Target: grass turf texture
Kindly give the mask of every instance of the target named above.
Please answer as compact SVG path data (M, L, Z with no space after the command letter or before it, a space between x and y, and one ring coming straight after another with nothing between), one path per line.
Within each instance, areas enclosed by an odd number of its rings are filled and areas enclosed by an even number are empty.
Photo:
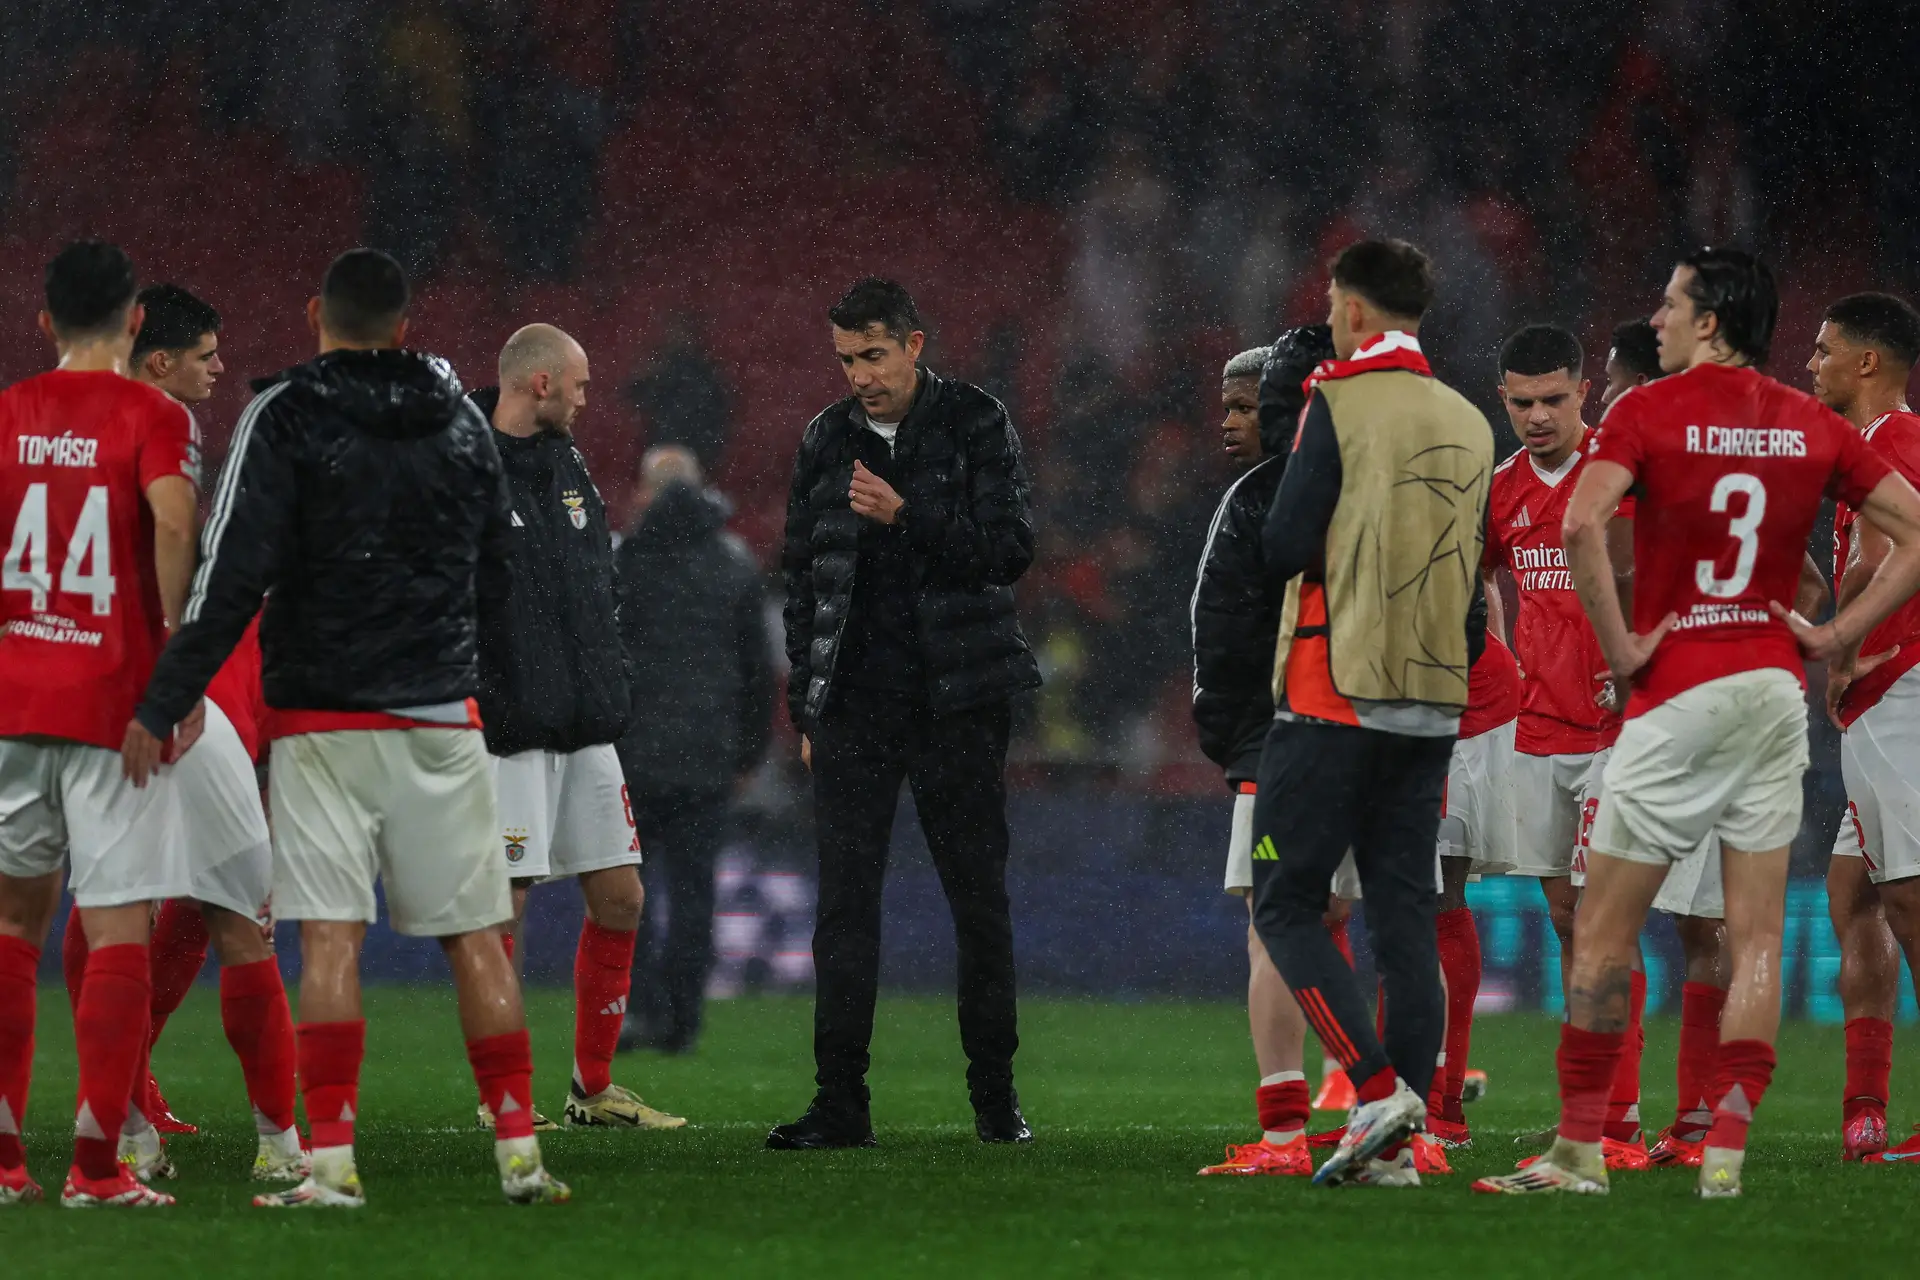
M889 1000L879 1010L873 1083L880 1149L845 1153L764 1152L764 1130L799 1113L810 1095L809 1005L793 1000L720 1002L697 1056L621 1058L615 1076L696 1125L679 1133L563 1132L542 1140L550 1164L576 1191L569 1206L517 1210L499 1202L489 1139L473 1129L474 1094L448 990L390 987L371 992L358 1150L368 1209L278 1214L249 1207L252 1126L212 992L197 988L169 1028L156 1059L170 1102L204 1132L172 1140L177 1210L67 1212L51 1204L0 1211L0 1275L27 1277L96 1276L128 1267L171 1275L426 1276L790 1275L1039 1276L1341 1274L1494 1277L1907 1274L1920 1243L1920 1220L1905 1210L1920 1189L1920 1168L1841 1166L1837 1152L1843 1041L1837 1028L1789 1025L1756 1133L1744 1200L1703 1204L1691 1198L1692 1170L1616 1176L1611 1198L1514 1201L1468 1194L1471 1177L1512 1167L1514 1135L1552 1120L1554 1024L1542 1016L1489 1017L1476 1027L1474 1063L1492 1073L1491 1097L1469 1109L1477 1145L1419 1191L1318 1190L1301 1179L1194 1177L1226 1144L1255 1138L1244 1013L1232 1006L1028 1001L1023 1008L1020 1090L1039 1139L1030 1148L986 1148L974 1140L950 1004ZM64 992L44 988L28 1146L32 1169L52 1194L64 1175L75 1074ZM569 996L539 991L532 996L539 1103L558 1117L571 1050ZM1676 1023L1651 1025L1645 1066L1650 1119L1670 1116ZM1896 1141L1920 1088L1920 1062L1900 1057L1894 1081Z

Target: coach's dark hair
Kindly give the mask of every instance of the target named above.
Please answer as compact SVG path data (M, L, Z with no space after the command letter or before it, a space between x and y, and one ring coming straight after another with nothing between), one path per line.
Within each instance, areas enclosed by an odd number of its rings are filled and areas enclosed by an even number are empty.
M323 280L321 294L323 324L331 335L349 342L373 344L389 340L406 311L411 296L405 274L398 262L387 254L368 248L355 248L340 255L330 265Z
M1578 338L1569 330L1550 324L1531 324L1521 328L1508 337L1498 353L1498 370L1501 375L1512 373L1522 376L1537 376L1564 370L1578 380L1585 360Z
M1887 293L1865 292L1844 297L1827 308L1824 319L1859 344L1875 348L1901 366L1911 368L1920 358L1920 312L1904 299Z
M213 306L177 284L162 283L148 286L139 291L137 298L145 313L133 350L135 360L154 350L179 351L196 346L204 334L220 332L221 316Z
M904 347L912 333L924 327L912 297L902 285L890 279L869 277L856 282L828 311L828 318L834 327L854 332L863 332L873 324L881 324L888 335Z
M1658 333L1647 319L1634 319L1617 324L1611 333L1610 352L1630 373L1650 381L1658 379L1663 375L1658 352Z
M1778 314L1778 296L1774 278L1768 266L1751 253L1736 248L1706 247L1686 257L1681 264L1692 269L1693 275L1686 291L1697 314L1714 313L1718 322L1717 336L1731 349L1756 365L1766 363Z
M94 239L69 243L49 262L45 275L45 301L54 329L64 338L73 339L101 334L119 324L134 301L138 286L134 265L129 257L119 246Z
M1435 287L1431 261L1423 251L1403 239L1363 240L1347 246L1329 262L1331 278L1341 288L1358 295L1389 316L1411 319L1421 318L1434 301Z

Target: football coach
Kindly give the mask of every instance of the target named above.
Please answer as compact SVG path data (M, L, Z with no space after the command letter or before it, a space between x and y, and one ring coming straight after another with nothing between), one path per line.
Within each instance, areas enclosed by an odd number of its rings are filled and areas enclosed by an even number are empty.
M983 1142L1025 1142L1032 1138L1015 1094L1012 1065L1018 1042L1012 931L1005 873L1008 853L1004 776L1012 696L1039 687L1038 665L1016 622L1013 587L1035 556L1029 482L1017 435L1002 404L976 387L941 377L918 361L926 340L914 302L902 285L872 277L856 284L828 311L833 345L853 392L818 415L806 428L794 465L783 543L785 644L791 666L788 705L813 777L819 862L819 902L814 936L816 1097L801 1119L770 1131L769 1149L816 1149L874 1146L866 1081L877 988L884 875L901 784L908 783L953 917L958 947L958 1016L977 1133Z

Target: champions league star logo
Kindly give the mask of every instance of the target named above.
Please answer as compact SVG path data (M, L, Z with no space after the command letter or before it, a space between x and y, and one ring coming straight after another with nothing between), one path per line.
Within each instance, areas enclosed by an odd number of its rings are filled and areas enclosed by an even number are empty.
M508 829L503 834L505 852L508 863L518 865L526 856L526 843L529 835L529 831Z
M563 495L563 502L568 509L569 518L574 527L579 530L584 530L587 525L587 514L584 509L584 498L577 493L571 491Z

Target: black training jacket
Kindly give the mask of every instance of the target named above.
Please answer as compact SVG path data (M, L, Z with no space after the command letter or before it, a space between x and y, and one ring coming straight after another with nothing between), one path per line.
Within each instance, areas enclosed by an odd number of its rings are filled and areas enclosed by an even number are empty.
M501 608L488 611L479 635L480 705L490 753L503 756L536 749L563 753L618 740L628 723L631 705L626 663L618 628L612 542L604 503L571 436L553 431L523 438L493 431L493 440L502 460L511 506L508 536L514 563ZM477 390L470 399L489 422L499 399L496 387Z
M1273 717L1272 680L1283 593L1275 593L1264 569L1262 535L1269 507L1281 483L1287 459L1285 453L1259 461L1228 489L1210 525L1190 609L1194 677L1192 710L1202 751L1225 770L1229 787L1255 780L1262 747Z
M445 360L409 350L332 352L254 384L257 394L239 420L201 541L201 557L179 632L171 638L151 678L138 719L160 737L189 712L266 599L260 630L266 701L277 709L368 711L431 706L465 699L479 692L476 641L481 601L499 598L508 572L510 508L492 432Z
M948 713L987 705L1041 685L1037 663L1016 621L1013 587L1035 555L1029 481L1017 435L1002 404L975 386L942 378L922 366L920 388L894 444L895 487L904 500L903 542L913 564L915 621L932 711ZM827 705L854 588L861 519L849 506L856 432L867 430L857 400L849 396L826 409L808 425L796 457L787 512L783 555L785 644L791 666L787 703L795 726L808 733Z
M717 498L681 481L664 486L616 553L620 600L620 630L631 665L634 689L645 695L645 713L634 718L618 747L632 790L654 795L677 791L725 789L760 762L768 741L777 682L764 576L742 543L726 531L727 512Z

